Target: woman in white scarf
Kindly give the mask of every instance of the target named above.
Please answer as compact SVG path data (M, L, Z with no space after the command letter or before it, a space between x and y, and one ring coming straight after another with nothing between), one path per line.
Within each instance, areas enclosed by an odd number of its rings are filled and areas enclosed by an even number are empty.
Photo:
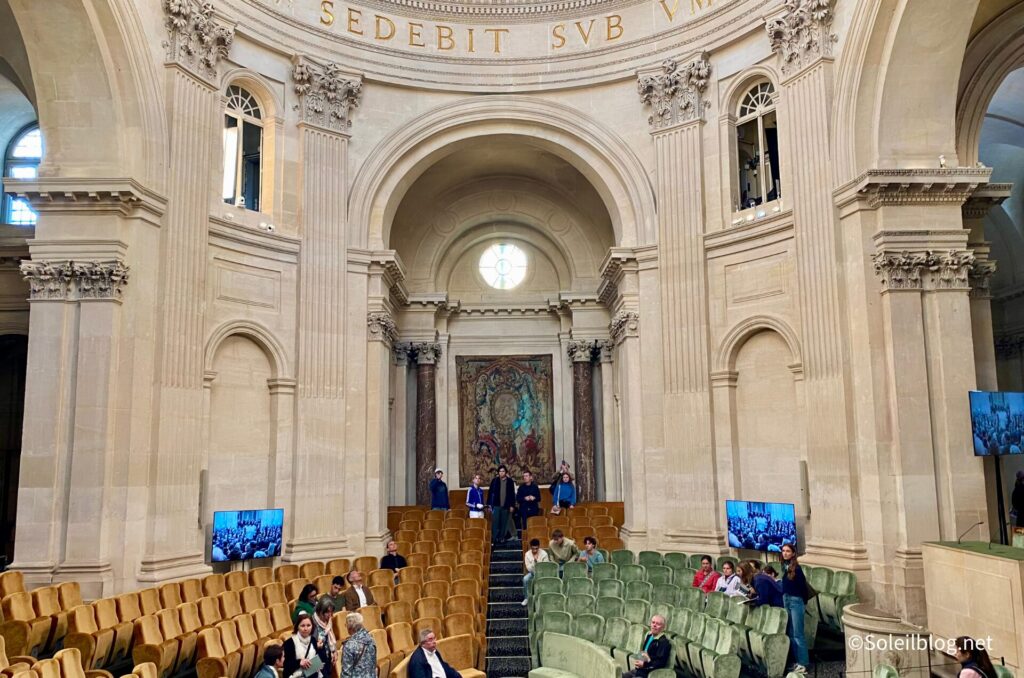
M284 661L283 674L285 678L301 678L310 667L317 654L312 635L314 625L312 619L304 611L299 613L294 629L294 633L284 644L285 657Z

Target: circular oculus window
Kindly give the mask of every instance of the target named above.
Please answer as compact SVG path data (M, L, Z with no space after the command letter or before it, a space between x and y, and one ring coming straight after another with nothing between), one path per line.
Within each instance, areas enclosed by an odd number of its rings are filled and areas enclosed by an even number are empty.
M479 264L480 274L488 285L496 289L512 289L519 285L525 278L527 271L527 258L525 252L514 245L506 243L499 243L488 247L481 257Z

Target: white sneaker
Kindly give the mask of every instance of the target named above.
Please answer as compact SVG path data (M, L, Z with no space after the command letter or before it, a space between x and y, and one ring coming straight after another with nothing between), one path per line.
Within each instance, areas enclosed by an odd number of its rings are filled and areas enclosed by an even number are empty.
M795 664L791 670L792 673L803 674L807 674L807 668L799 664Z
M521 603L522 606L526 606L528 603L528 599L523 599Z

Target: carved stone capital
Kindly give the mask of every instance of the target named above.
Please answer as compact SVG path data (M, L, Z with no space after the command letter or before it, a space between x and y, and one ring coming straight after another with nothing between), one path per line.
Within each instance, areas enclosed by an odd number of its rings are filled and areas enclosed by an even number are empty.
M61 261L24 261L21 265L21 273L29 284L31 301L48 300L72 301L84 299L113 300L119 301L128 280L129 268L120 261L103 261L83 262Z
M398 336L398 330L397 325L391 314L385 311L371 312L367 314L368 339L372 341L380 341L390 345L394 343Z
M435 365L440 357L442 350L441 344L436 342L420 342L412 344L411 350L418 365Z
M609 330L612 337L613 342L617 344L626 338L639 336L639 316L638 312L622 310L615 314L609 326Z
M304 57L296 57L292 71L295 92L299 96L301 117L303 122L336 132L346 132L351 126L351 111L359 105L362 84L359 79L346 73L335 62L321 66Z
M834 17L833 8L834 0L785 0L783 13L766 20L766 29L772 50L777 53L783 73L788 74L793 73L814 62L817 58L831 56L833 46L838 37L830 31Z
M578 340L573 340L568 342L567 347L567 353L571 360L575 363L579 362L588 363L592 362L596 346L596 342L592 341Z
M652 106L652 113L647 120L653 129L657 130L677 124L703 119L706 103L703 97L708 85L710 74L710 64L707 53L701 52L691 63L681 66L673 59L664 60L658 72L638 75L638 92L642 103Z
M971 298L980 299L990 299L992 295L990 285L992 277L997 269L996 261L976 259L969 271L970 293Z
M165 14L165 25L169 34L169 40L164 44L167 48L169 60L179 64L206 78L215 78L220 60L227 57L234 38L234 28L223 25L216 21L212 3L199 0L163 0L163 7Z
M400 367L405 367L409 364L411 349L411 344L406 342L402 342L400 343L396 343L392 346L392 350L396 365Z
M602 363L610 363L614 362L614 343L610 340L598 341L599 361Z
M873 259L875 271L882 283L883 291L912 290L968 290L970 286L969 279L971 269L975 262L974 254L966 250L948 250L942 251L908 252L880 252L874 255Z

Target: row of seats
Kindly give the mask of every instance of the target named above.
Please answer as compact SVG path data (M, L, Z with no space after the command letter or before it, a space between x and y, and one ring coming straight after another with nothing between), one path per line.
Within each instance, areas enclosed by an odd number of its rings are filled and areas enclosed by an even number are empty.
M56 653L52 658L39 660L33 659L32 663L17 663L6 668L4 675L20 678L113 678L111 674L105 671L87 671L83 669L80 656L77 649L67 648ZM153 678L151 675L145 678ZM0 645L0 650L4 649Z
M25 591L23 577L19 571L3 573L3 588L5 594L0 602L0 634L13 654L38 656L43 653L50 653L60 644L67 632L68 611L83 601L78 583L71 582L39 588L29 592Z
M482 669L484 658L478 655L478 647L469 634L460 634L438 639L437 650L444 658L446 663L459 672L462 678L485 678L486 675ZM411 655L411 651L404 659L395 666L389 674L383 672L379 673L380 678L390 675L390 678L408 678L408 666Z

